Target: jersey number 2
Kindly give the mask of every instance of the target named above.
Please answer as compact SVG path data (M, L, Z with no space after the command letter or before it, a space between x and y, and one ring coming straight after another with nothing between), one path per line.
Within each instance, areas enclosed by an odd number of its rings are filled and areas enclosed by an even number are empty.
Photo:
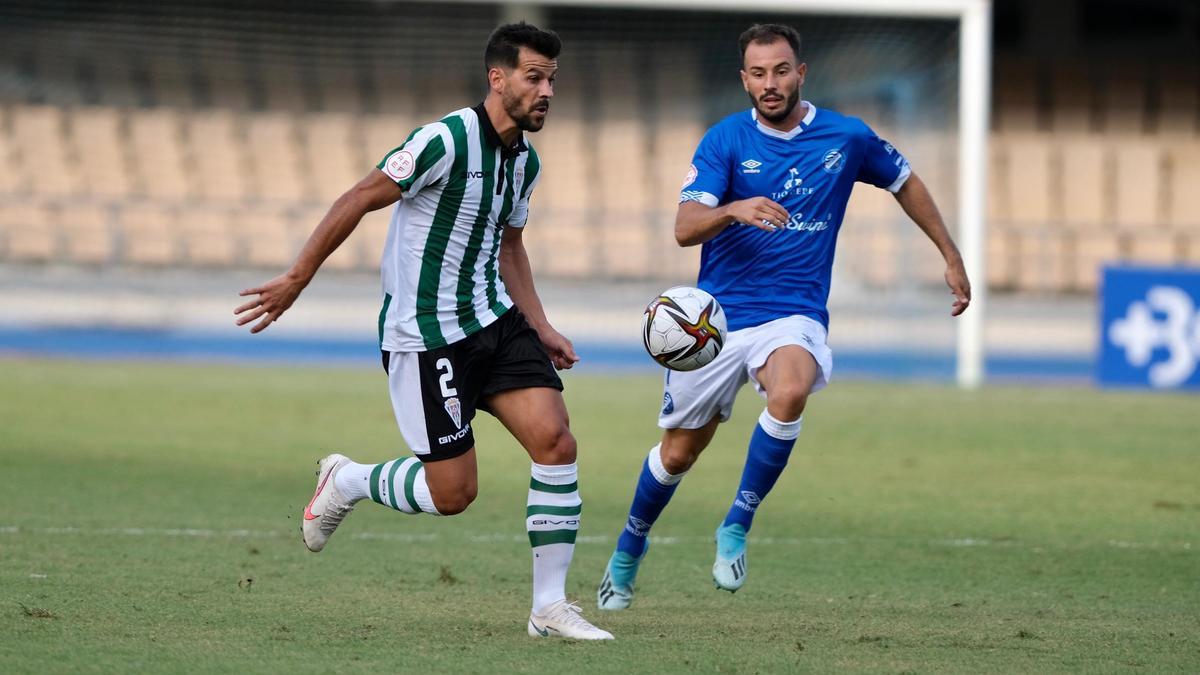
M446 398L452 397L457 395L457 391L454 387L450 386L450 382L453 378L453 370L451 362L448 358L441 358L436 362L435 367L442 374L439 378L439 383L442 395Z

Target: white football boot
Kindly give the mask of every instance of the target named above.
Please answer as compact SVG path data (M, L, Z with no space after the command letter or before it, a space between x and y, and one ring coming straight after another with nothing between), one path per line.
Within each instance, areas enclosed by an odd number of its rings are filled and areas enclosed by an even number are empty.
M746 530L741 524L735 524L719 527L716 533L717 554L712 573L715 586L719 589L735 592L741 588L745 582L747 570L746 565Z
M531 613L528 622L528 635L535 637L561 637L579 640L610 640L614 639L612 634L596 627L582 617L580 607L565 600L560 600L552 605L542 614Z
M353 510L354 504L345 498L336 488L334 476L341 467L351 462L349 458L335 453L325 457L318 462L317 487L310 502L304 511L301 529L305 545L312 552L321 552L329 538L347 515Z

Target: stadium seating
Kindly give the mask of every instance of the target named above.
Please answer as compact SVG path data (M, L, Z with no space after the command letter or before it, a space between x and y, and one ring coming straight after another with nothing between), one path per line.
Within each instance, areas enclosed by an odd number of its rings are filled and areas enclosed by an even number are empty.
M244 261L254 267L282 268L287 266L294 258L302 242L292 225L292 220L283 209L276 207L255 207L237 211L232 215L235 225L236 237L245 256Z
M65 138L64 112L61 108L49 106L16 106L12 114L12 140L20 162L17 172L27 190L35 190L38 194L55 197L66 197L80 193L77 170L78 162L69 161Z
M4 231L4 251L7 259L20 262L47 262L57 258L59 237L56 222L46 205L21 201L0 201L0 226Z
M129 149L124 140L126 133L124 116L117 109L108 107L81 107L68 111L70 131L68 142L70 155L81 169L80 192L95 199L124 199L132 195L131 164Z
M252 168L254 195L262 200L289 203L296 203L309 198L312 193L311 184L311 174L307 165L296 118L292 115L280 111L248 115L246 135L249 163Z
M447 77L434 78L379 58L349 57L333 38L300 48L283 39L232 48L218 42L189 49L177 38L160 36L138 46L89 33L79 43L107 55L94 60L30 42L30 72L38 79L27 101L6 100L0 110L0 260L98 265L229 267L286 265L331 203L418 126L481 97L475 66L454 62ZM1136 65L1001 58L996 64L988 198L988 279L997 288L1045 292L1091 292L1101 264L1117 260L1200 263L1200 69L1195 64L1144 62ZM531 138L545 165L526 242L538 272L561 277L690 278L700 249L673 246L673 219L678 187L705 124L704 80L661 65L696 62L688 48L668 44L648 67L621 41L598 41L581 50L576 66L589 77L561 82L549 125ZM886 192L856 189L847 213L841 266L866 286L885 287L899 283L939 284L942 274L935 255ZM933 192L950 225L957 219L956 137L932 126L887 130L897 117L883 97L850 92L845 109L880 121L874 126L897 143ZM368 215L357 234L327 263L331 269L370 270L378 264L390 216L387 209Z
M27 191L30 186L26 185L24 177L20 175L20 156L10 135L2 131L8 127L8 111L0 106L0 195L16 195Z
M389 207L366 214L350 241L359 251L358 265L360 269L373 270L377 268L381 260L393 209Z
M163 266L187 262L200 263L182 256L182 250L188 240L188 232L182 222L183 216L172 208L141 202L133 202L125 205L119 212L123 246L123 262L130 265Z
M1186 135L1193 135L1200 132L1200 67L1192 63L1190 66L1180 65L1172 65L1161 68L1157 75L1159 97L1158 114L1152 127L1159 133Z
M997 63L995 68L994 117L995 129L1004 133L1037 131L1039 124L1039 75L1037 65L1031 61L1014 59Z
M1100 111L1099 127L1109 134L1138 134L1146 130L1148 123L1147 107L1148 93L1148 74L1138 60L1106 68L1106 76L1098 95L1097 103Z
M63 247L63 253L67 261L88 265L101 265L111 262L115 252L116 231L112 221L111 209L103 204L83 203L70 200L62 203L54 215L59 225L59 231Z
M304 165L310 174L314 189L313 197L324 203L330 203L366 174L367 161L358 150L359 145L354 138L356 133L353 117L345 113L323 113L310 115L303 125L306 131L306 155Z
M1091 229L1110 224L1112 213L1111 166L1103 139L1090 135L1064 135L1057 145L1061 153L1060 168L1055 192L1060 196L1057 213L1061 213L1061 221L1064 226L1074 229Z
M155 199L182 200L193 195L193 186L187 174L188 165L183 141L182 114L174 109L157 108L146 110L138 110L130 113L130 136L135 163L136 195Z
M246 155L242 125L237 115L229 110L203 110L191 114L188 128L188 152L193 159L194 179L198 196L205 200L220 201L224 200L239 201L248 199L253 193L249 169L249 159Z
M1166 222L1170 227L1191 233L1194 248L1200 249L1200 143L1193 142L1173 144L1168 149L1168 164L1170 168L1170 178L1167 190L1169 195Z

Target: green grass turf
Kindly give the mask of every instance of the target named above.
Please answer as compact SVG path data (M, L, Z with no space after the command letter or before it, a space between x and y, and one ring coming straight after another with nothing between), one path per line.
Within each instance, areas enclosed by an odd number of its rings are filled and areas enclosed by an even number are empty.
M527 638L529 554L522 527L529 460L493 419L478 418L482 494L467 514L452 518L408 517L368 503L355 512L320 556L306 552L296 534L299 514L311 493L316 458L333 449L372 462L406 454L392 420L384 379L376 372L322 369L0 360L0 449L4 481L0 536L0 672L25 672L915 672L1200 672L1200 404L1194 397L999 387L971 393L933 385L840 382L812 399L792 463L757 518L749 551L749 583L734 596L712 588L710 537L732 498L750 429L761 406L749 390L661 519L631 611L600 614L593 593L620 527L643 456L656 439L657 379L570 375L567 398L579 444L585 523L567 588L592 618L619 638L607 645Z

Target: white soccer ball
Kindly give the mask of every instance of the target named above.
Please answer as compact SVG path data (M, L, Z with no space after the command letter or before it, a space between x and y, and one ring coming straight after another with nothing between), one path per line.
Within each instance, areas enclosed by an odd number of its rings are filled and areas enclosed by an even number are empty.
M646 350L656 362L667 368L680 371L691 371L710 363L718 355L726 339L727 325L723 310L715 298L705 291L692 287L681 286L668 289L648 304L643 317L643 340Z

